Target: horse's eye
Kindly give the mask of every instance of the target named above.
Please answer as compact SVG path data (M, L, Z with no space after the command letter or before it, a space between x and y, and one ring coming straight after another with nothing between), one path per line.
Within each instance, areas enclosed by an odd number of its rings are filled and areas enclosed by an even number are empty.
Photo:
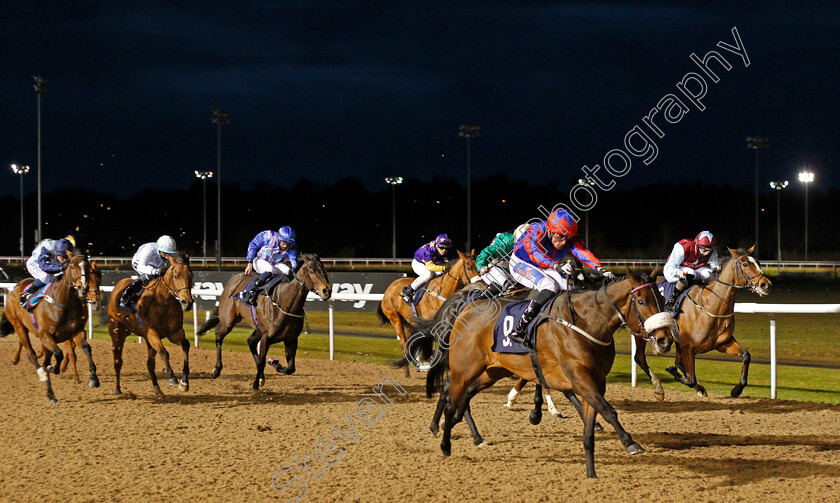
M641 306L644 306L645 304L644 300L640 300L642 299L638 300L638 304Z

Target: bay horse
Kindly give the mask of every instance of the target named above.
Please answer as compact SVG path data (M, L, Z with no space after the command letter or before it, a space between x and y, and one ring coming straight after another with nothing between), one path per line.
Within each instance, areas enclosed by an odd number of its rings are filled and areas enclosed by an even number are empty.
M407 341L406 329L411 326L409 321L414 317L423 318L431 318L446 300L454 293L471 284L472 279L478 275L475 259L475 250L468 254L458 251L459 258L451 264L443 274L435 277L425 286L426 292L415 307L416 313L412 312L412 307L405 302L401 296L402 289L408 285L415 279L410 277L397 279L390 284L385 291L377 313L382 323L391 323L395 329L397 337L404 352ZM394 362L395 367L406 367L406 377L410 376L410 369L406 357Z
M183 313L193 308L193 274L189 262L189 257L180 253L168 255L162 275L152 280L145 286L137 303L137 313L133 314L118 307L119 301L123 291L131 282L131 278L124 278L115 285L109 301L107 326L112 343L116 381L114 394L121 395L120 374L123 362L122 356L125 340L132 333L142 337L146 344L147 352L147 368L156 397L163 396L155 374L155 356L159 353L167 371L169 385L179 384L179 391L189 391L189 353L190 345L183 328ZM180 382L176 379L169 361L169 353L162 343L164 338L181 346L184 356L183 370Z
M541 316L549 319L537 327L536 350L530 354L494 353L491 348L494 342L493 330L499 311L489 308L490 299L469 303L457 314L447 336L459 335L453 342L444 341L449 347L447 360L450 373L448 400L446 405L441 448L445 458L451 454L451 427L464 417L473 396L503 378L515 374L531 381L537 381L548 388L576 394L582 398L583 439L587 476L595 479L594 450L595 416L599 414L614 427L628 454L633 455L645 450L621 427L616 411L605 399L606 379L615 357L614 333L622 324L632 331L639 331L644 327L651 337L664 344L671 336L673 321L670 315L661 311L664 300L646 275L637 275L628 268L627 278L607 283L593 291L585 291L555 296ZM430 370L430 374L444 373L444 365L437 365ZM541 405L541 393L535 396L536 411Z
M277 362L270 363L278 372L290 375L295 372L295 359L299 336L303 327L304 306L308 292L315 292L323 301L331 298L332 288L325 269L319 257L314 254L301 254L298 268L290 282L277 285L271 292L271 296L259 295L254 307L245 304L235 298L255 275L237 274L228 280L219 301L219 307L197 332L201 336L215 326L217 361L211 375L215 380L222 372L222 345L225 337L239 321L244 320L254 329L247 341L256 365L257 372L251 388L256 391L265 383L264 373L267 351L272 344L282 341L285 347L286 367Z
M707 396L707 392L696 378L695 356L714 350L741 358L742 364L740 380L731 390L731 397L739 397L747 384L751 354L737 342L733 335L735 327L734 308L736 291L745 290L755 293L761 297L768 295L772 283L764 274L757 259L752 256L756 245L747 249L728 249L731 256L722 267L720 274L707 285L692 287L682 305L682 313L676 320L679 329L675 349L675 365L665 368L676 380L697 391L699 396ZM659 377L649 369L646 359L644 345L637 340L634 360L651 380L656 398L661 401L665 398Z
M87 313L85 302L90 287L91 267L86 255L69 252L67 269L49 286L42 301L30 313L17 302L8 302L0 323L0 336L8 335L13 329L18 335L19 344L24 349L30 362L36 367L39 378L46 386L46 396L52 404L57 402L51 385L50 374L59 374L64 355L58 344L69 340L84 330L84 325L87 320ZM89 345L84 344L83 348L88 359L91 372L89 386L98 388L99 384ZM39 363L38 358L31 344L29 334L34 334L40 339L44 358L43 365ZM34 280L28 278L18 283L9 295L14 299ZM50 365L50 360L55 355L55 365Z
M69 362L72 366L74 379L77 384L81 383L76 364L77 360L75 352L75 347L81 347L86 354L91 350L86 339L87 334L83 328L76 336L70 339L65 342L66 356L63 360L60 367L60 372L65 372ZM86 302L92 306L93 312L98 312L101 302L101 271L94 261L90 261L90 271L91 271L89 288L87 294ZM96 374L96 368L92 360L89 360L89 369L91 376L89 383L91 387L99 387L99 380ZM13 356L12 363L14 366L19 362L21 351L23 346L19 341L17 350ZM87 324L88 320L88 312L85 308L83 326ZM36 354L39 358L43 356L43 348Z

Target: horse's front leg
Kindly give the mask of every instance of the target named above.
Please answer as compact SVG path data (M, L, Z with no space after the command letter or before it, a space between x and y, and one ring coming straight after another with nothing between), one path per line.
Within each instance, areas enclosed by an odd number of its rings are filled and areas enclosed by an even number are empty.
M147 349L147 370L151 379L155 395L160 397L164 396L157 380L155 369L155 357L157 352L160 352L162 357L168 366L168 353L164 347L158 333L153 329L149 328L144 339L146 341Z
M97 369L92 357L92 352L91 347L88 342L84 339L82 339L81 347L88 360L89 364L89 369L90 375L88 383L89 387L96 388L100 386L100 382L96 373ZM74 367L75 370L75 364Z
M51 360L53 352L58 349L51 334L46 333L41 336L45 367L38 367L37 371L40 381L45 383L47 397L51 404L57 402L51 384L50 375L52 372L52 367L47 363Z
M665 369L674 376L677 381L689 387L697 390L698 396L704 397L708 395L705 389L698 381L695 372L695 349L691 346L682 348L682 350L675 361L676 365ZM681 370L683 375L679 374Z
M588 402L582 405L581 415L584 425L583 440L585 455L585 461L587 476L589 478L598 478L595 471L594 452L594 438L596 411Z
M294 373L296 369L295 366L295 358L298 345L298 339L296 338L293 340L288 340L284 341L285 351L285 356L287 365L285 368L277 359L269 359L268 364L274 367L278 373L283 373L286 375L290 375Z
M634 357L635 362L650 379L655 397L659 401L664 401L664 388L663 390L659 377L650 369L646 360L646 356L645 352L646 348L646 344L643 338L637 336L635 337L636 347Z
M58 375L60 372L60 368L64 355L58 344L55 341L53 334L45 333L42 339L43 349L45 358L44 363L46 371ZM49 364L50 358L49 353L51 353L55 356L55 365Z
M527 383L527 380L520 378L512 389L509 393L507 397L507 401L505 405L506 408L511 409L514 402L519 393L524 387Z
M256 330L254 330L247 341L256 365L256 375L251 388L256 391L265 384L265 380L264 371L266 363L266 355L268 350L267 337Z
M529 421L533 425L537 425L541 422L542 416L542 412L541 408L543 404L543 390L542 385L538 384L535 387L534 405L534 409L530 412L528 417Z
M176 335L176 340L180 340L180 344L184 357L182 372L182 377L178 383L179 391L185 392L189 391L189 360L190 344L184 333L183 329L181 329L179 339Z
M447 379L444 383L437 403L435 412L432 421L430 425L430 429L436 439L437 438L441 423L442 425L441 417L446 406L449 393L449 380Z
M733 387L730 393L732 397L739 397L744 389L747 385L749 368L751 357L750 353L745 349L733 338L730 343L717 349L730 355L739 356L742 360L742 368L739 383Z
M75 350L74 338L66 341L65 346L67 350L67 355L61 365L61 372L65 372L68 364L72 364L74 378L74 382L77 384L81 383L77 368L77 360ZM82 341L84 339L85 335L84 331L80 333Z

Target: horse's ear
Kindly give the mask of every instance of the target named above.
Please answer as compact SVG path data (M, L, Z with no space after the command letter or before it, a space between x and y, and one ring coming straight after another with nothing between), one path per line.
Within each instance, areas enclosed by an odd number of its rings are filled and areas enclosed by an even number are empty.
M630 278L632 282L638 282L638 275L628 266L626 266L626 269L628 278Z
M472 249L470 255L474 257L475 255L476 257L476 253L475 249Z
M727 248L729 252L733 257L737 257L738 255L738 251L735 249L734 249L727 247Z
M751 246L751 247L747 249L747 253L751 255L752 255L756 247L756 244L755 244Z

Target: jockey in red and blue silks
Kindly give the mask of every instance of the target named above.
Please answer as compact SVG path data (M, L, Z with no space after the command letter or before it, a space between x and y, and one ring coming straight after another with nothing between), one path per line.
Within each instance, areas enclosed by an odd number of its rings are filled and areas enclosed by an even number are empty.
M720 269L718 255L715 248L716 242L715 237L708 231L702 231L693 240L685 239L678 241L674 246L666 262L663 271L666 280L670 283L676 283L674 290L666 303L665 308L675 314L676 308L676 301L684 290L694 284L703 284L711 278L713 273L717 273Z
M451 241L447 234L440 234L432 241L423 245L416 250L412 263L412 268L418 276L410 285L404 288L401 295L408 304L412 302L415 291L432 279L433 276L440 275L446 270L450 263L458 259L457 251L451 247Z
M552 212L546 221L532 224L516 243L510 262L510 270L513 278L525 286L540 291L523 313L518 323L509 337L518 342L523 342L527 327L540 311L544 304L554 296L557 292L568 288L566 277L573 270L570 262L561 260L571 253L586 266L600 272L608 279L614 278L614 274L604 269L598 259L577 237L577 221L565 210L559 209Z
M290 275L293 269L297 269L297 259L296 236L294 230L288 226L283 226L278 231L266 230L256 235L249 244L246 256L248 263L245 270L245 275L255 271L260 274L250 290L242 292L241 297L245 303L254 305L260 287L264 285L274 274ZM289 260L291 268L282 262Z

